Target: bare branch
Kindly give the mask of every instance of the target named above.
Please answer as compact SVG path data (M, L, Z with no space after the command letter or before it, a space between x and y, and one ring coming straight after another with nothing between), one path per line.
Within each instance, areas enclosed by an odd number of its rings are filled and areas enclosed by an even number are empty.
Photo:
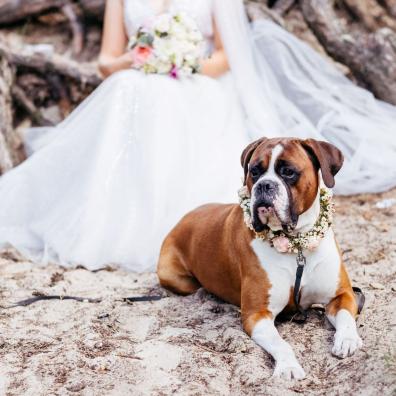
M77 55L81 53L83 49L84 43L84 29L76 13L73 5L69 1L64 5L62 7L62 12L66 17L68 19L73 36L73 41L72 45L74 54Z
M278 13L283 16L285 14L296 4L296 0L277 0L272 9Z
M45 119L45 118L30 99L28 98L23 89L22 89L17 85L13 85L11 92L13 97L27 112L31 117L36 124L40 126L52 126L53 124L49 121Z

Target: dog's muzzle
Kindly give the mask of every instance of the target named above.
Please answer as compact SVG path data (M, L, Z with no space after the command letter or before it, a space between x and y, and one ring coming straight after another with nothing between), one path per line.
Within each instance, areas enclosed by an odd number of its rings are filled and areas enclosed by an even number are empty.
M268 223L270 218L276 218L277 214L276 213L274 204L279 192L279 187L278 183L272 180L265 179L260 181L255 185L254 190L253 220L252 224L256 232L261 232L267 228Z
M255 203L257 206L257 208L261 208L266 209L273 208L275 200L279 192L279 186L277 182L270 180L264 180L257 183L255 187Z

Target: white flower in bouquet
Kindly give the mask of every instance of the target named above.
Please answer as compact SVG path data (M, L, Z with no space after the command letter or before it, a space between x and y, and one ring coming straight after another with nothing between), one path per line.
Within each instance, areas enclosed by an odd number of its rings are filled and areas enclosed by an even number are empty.
M181 40L185 39L187 32L184 26L174 21L174 23L172 23L169 32L169 34L174 38Z
M168 33L171 27L170 20L167 14L165 14L157 17L154 23L154 29L159 33Z
M200 65L200 58L202 54L202 49L203 37L194 20L183 13L180 13L175 15L165 14L159 16L147 23L137 31L136 35L131 37L129 46L132 50L133 58L133 67L144 72L149 73L167 74L175 78L188 76L198 72Z
M184 13L182 13L180 14L182 19L182 23L188 31L193 31L197 30L197 26L195 20L188 15Z
M170 65L169 62L164 62L158 61L160 62L156 62L156 69L158 74L168 74L170 69Z
M188 35L188 38L190 42L197 43L202 40L202 36L200 32L194 31L190 31Z

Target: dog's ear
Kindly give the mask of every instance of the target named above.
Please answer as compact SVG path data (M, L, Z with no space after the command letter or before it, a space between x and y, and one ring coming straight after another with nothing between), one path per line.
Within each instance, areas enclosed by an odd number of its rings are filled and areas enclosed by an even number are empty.
M246 184L247 178L248 168L249 162L254 152L259 145L266 140L268 139L264 137L263 137L251 143L246 147L242 153L241 158L241 164L244 170L244 185Z
M339 171L343 165L344 157L342 153L338 148L331 144L323 141L319 141L312 139L308 139L303 141L302 140L302 145L308 153L316 166L321 169L323 180L326 186L330 188L334 187L335 183L334 177Z

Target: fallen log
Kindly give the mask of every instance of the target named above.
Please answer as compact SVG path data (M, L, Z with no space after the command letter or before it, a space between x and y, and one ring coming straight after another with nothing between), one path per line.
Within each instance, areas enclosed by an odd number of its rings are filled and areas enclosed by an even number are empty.
M396 105L396 33L390 29L386 28L379 29L375 32L369 33L361 30L350 33L343 20L338 17L334 9L334 0L301 0L301 8L305 19L325 49L333 58L349 67L356 79L366 86L379 98Z
M23 0L0 0L0 25L5 24L9 24L17 22L29 17L41 14L41 13L46 12L52 9L61 7L65 2L64 0L31 0L27 1Z

